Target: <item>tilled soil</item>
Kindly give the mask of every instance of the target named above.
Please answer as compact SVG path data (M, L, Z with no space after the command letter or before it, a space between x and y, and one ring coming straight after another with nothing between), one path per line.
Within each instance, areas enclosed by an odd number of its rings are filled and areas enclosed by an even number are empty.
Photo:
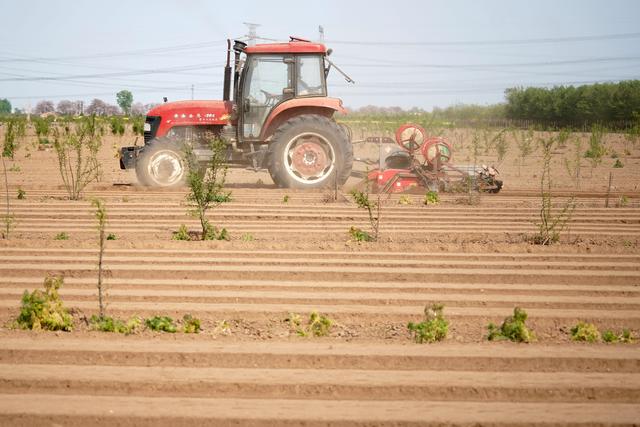
M410 194L413 204L401 206L397 195L384 200L379 243L349 242L349 226L368 227L367 214L350 203L346 192L312 191L306 192L274 189L265 173L230 171L232 201L210 212L211 223L228 229L232 241L180 242L170 238L182 223L195 233L199 222L187 213L184 190L160 191L135 187L131 174L108 168L101 183L91 185L81 201L68 201L56 175L54 153L34 150L31 157L17 159L24 171L10 176L13 212L17 221L9 239L0 242L0 425L140 425L144 426L245 425L369 426L374 425L585 425L637 425L640 418L640 347L636 344L575 343L569 331L579 320L593 323L602 330L630 329L634 336L640 336L640 212L633 186L640 173L628 159L624 178L612 192L608 209L600 185L584 186L576 197L577 207L558 245L545 247L532 244L540 202L529 177L509 177L507 189L498 195L483 195L478 206L465 204L465 195L442 195L439 205L423 206L421 194ZM118 317L168 315L178 320L188 312L202 320L202 332L196 335L160 333L144 330L129 336L91 331L86 320L98 312L96 283L97 231L89 198L104 198L108 213L108 230L117 240L108 241L104 262L108 314ZM12 329L23 291L40 287L46 274L62 274L66 280L60 294L76 321L73 332L41 332ZM425 306L441 302L450 325L447 339L437 344L415 345L406 326L408 321L420 321ZM488 322L500 323L518 305L526 310L537 341L527 344L486 341ZM291 321L296 313L304 323L313 310L328 316L335 322L327 337L301 337ZM559 210L574 190L566 186L556 191L555 203ZM106 147L101 156L105 165L115 161ZM14 199L18 185L26 191L26 200ZM622 206L615 207L623 193L631 199ZM53 240L60 232L68 233L69 240Z

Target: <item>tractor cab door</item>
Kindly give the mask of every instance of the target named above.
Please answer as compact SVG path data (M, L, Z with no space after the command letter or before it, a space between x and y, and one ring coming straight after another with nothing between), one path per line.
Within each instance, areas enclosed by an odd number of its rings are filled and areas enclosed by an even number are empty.
M258 140L264 123L273 108L283 101L294 97L293 73L294 69L294 57L290 55L279 55L270 54L266 55L248 55L245 67L245 73L243 78L242 101L240 124L241 136L243 140Z

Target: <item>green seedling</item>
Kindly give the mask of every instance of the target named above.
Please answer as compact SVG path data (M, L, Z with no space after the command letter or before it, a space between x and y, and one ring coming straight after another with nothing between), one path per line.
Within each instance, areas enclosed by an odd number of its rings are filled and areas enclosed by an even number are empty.
M26 193L22 188L18 188L17 193L17 199L22 200L26 199Z
M427 205L434 205L439 203L439 194L434 191L430 191L426 193L424 200L424 204Z
M61 232L54 236L54 240L67 240L69 239L69 235L65 232Z
M173 232L172 239L173 240L186 241L190 241L191 239L188 228L187 229L186 225L182 224L178 230L179 231Z
M182 324L184 333L199 333L201 330L201 321L197 318L196 318L189 314L184 315Z
M349 230L349 234L352 240L356 242L370 242L374 240L372 236L367 232L357 227L352 226Z

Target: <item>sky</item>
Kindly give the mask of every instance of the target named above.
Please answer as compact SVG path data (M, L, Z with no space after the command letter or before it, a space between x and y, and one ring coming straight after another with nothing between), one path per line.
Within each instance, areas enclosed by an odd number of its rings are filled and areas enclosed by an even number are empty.
M258 23L257 35L264 39L287 40L290 35L318 41L320 25L324 30L324 42L334 51L330 58L357 83L349 85L334 69L328 81L330 95L342 98L345 105L356 108L366 105L416 107L428 110L458 104L491 104L504 101L504 90L509 87L530 86L578 85L640 78L640 1L632 0L484 0L304 1L253 1L231 2L196 0L101 0L68 1L56 0L2 0L0 35L0 98L8 98L14 107L26 108L46 99L56 103L64 99L89 101L96 97L115 105L115 94L124 88L133 92L135 102L161 102L163 95L171 100L192 99L208 99L221 99L226 39L244 37L249 32L245 23Z

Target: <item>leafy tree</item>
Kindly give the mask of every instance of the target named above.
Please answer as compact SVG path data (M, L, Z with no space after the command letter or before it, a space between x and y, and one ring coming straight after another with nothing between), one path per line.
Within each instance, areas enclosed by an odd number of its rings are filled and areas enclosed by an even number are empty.
M223 141L216 139L209 143L212 154L204 168L198 161L190 146L185 147L186 160L188 165L187 182L190 190L186 199L193 209L191 213L199 219L202 229L202 240L228 240L226 229L219 231L211 225L206 217L206 212L210 209L230 200L230 192L224 191L227 169L225 162L225 151L226 147Z
M55 108L53 102L44 100L37 103L35 107L34 112L34 114L39 115L47 113L54 112Z
M12 108L10 101L6 99L0 99L0 115L3 114L11 114Z
M130 114L133 101L133 96L131 92L127 90L122 90L116 94L117 103L120 107L124 113L124 114L128 116Z
M147 110L143 104L139 102L137 102L132 104L130 114L132 116L143 116L145 115Z
M54 139L54 146L59 164L59 170L66 190L71 200L78 200L85 187L100 176L100 164L97 159L97 155L102 143L102 137L105 131L95 116L78 119L73 127L69 122L62 127L53 129Z
M591 163L591 176L593 176L593 171L602 161L603 156L607 153L606 147L604 145L604 136L606 133L606 129L599 125L594 125L591 130L591 134L589 140L589 149L584 153L585 158L589 159Z
M108 104L103 101L99 99L93 99L90 104L85 108L85 114L89 115L104 116L108 116L120 114L119 113L118 107Z
M79 113L78 102L73 102L69 100L61 100L57 105L56 110L58 114L67 116L71 116Z

